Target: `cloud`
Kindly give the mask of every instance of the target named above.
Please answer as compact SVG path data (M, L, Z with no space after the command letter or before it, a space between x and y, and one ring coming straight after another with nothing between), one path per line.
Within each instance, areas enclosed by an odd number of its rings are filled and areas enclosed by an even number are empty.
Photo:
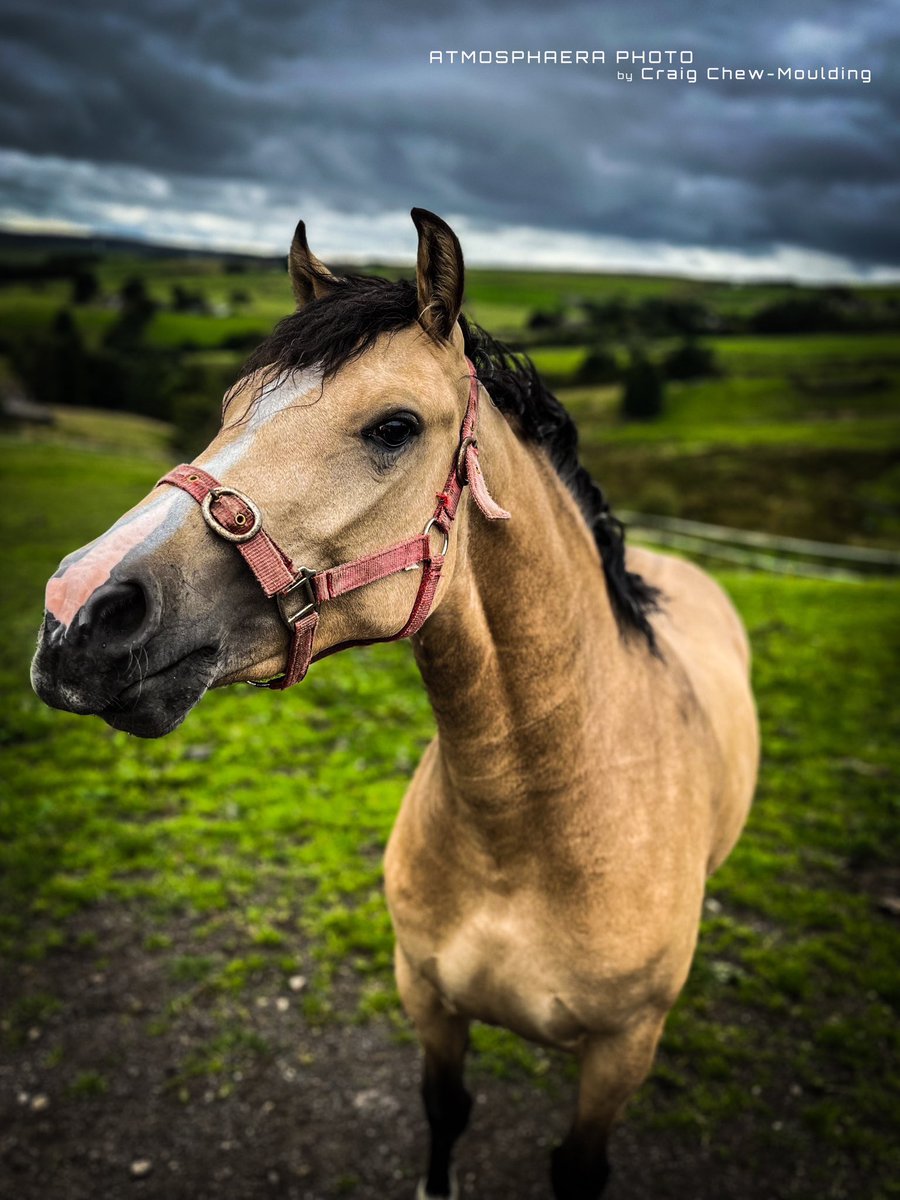
M900 234L895 217L900 189L900 95L888 71L900 48L891 32L891 0L861 0L848 29L846 7L835 0L797 0L788 18L776 0L741 7L704 0L679 13L650 0L615 6L577 3L562 10L542 3L459 4L436 15L403 0L377 12L362 0L333 0L326 8L279 0L227 0L214 6L176 1L89 0L75 7L47 0L12 6L5 22L0 141L12 154L0 178L0 209L11 219L55 220L159 239L219 241L270 248L297 215L318 214L338 256L401 254L409 206L418 203L457 218L470 235L469 255L520 249L594 262L599 249L640 262L721 263L736 271L792 269L848 276L900 267ZM428 65L431 48L651 48L691 47L701 76L705 65L869 67L874 83L618 82L615 67Z
M415 253L415 234L407 210L344 214L322 205L313 194L286 199L262 185L197 177L163 177L135 168L117 168L59 158L36 159L16 151L0 151L0 202L0 225L21 231L86 233L95 229L167 244L284 255L298 216L304 217L316 252L327 261L409 263ZM551 267L689 275L707 278L829 280L900 280L900 269L886 263L862 270L845 258L788 245L777 245L757 254L684 242L672 243L551 230L534 225L475 220L458 210L445 213L461 238L470 265ZM65 189L69 218L56 218L53 198Z

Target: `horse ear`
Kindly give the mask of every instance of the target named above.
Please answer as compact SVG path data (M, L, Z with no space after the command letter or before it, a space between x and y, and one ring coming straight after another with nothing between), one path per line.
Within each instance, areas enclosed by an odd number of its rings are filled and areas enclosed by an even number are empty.
M303 307L313 299L320 298L331 290L335 277L321 261L310 251L306 236L305 224L301 219L295 230L288 258L288 269L298 309Z
M462 302L464 281L463 257L459 241L450 227L438 215L420 208L412 208L411 215L419 235L417 259L417 280L419 320L429 334L439 340L447 340L459 315Z

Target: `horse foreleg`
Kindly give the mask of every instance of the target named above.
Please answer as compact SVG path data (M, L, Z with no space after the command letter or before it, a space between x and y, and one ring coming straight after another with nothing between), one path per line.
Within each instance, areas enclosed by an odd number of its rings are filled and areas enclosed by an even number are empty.
M404 1007L415 1027L424 1055L422 1095L430 1130L430 1145L427 1172L417 1188L417 1200L436 1200L459 1195L451 1168L453 1146L468 1124L472 1100L463 1083L464 1059L468 1041L468 1021L447 1011L433 986L410 968L402 952L398 947L395 960L397 984Z
M612 1126L628 1099L635 1093L650 1071L665 1018L654 1015L616 1035L595 1036L589 1039L582 1054L577 1113L572 1127L563 1143L553 1151L551 1175L555 1200L599 1200L605 1190L610 1171L607 1155L607 1143Z

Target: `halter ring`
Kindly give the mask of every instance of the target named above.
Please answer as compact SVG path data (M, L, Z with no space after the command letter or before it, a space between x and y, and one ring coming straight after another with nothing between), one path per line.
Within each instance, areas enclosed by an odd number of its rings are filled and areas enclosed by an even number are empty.
M423 531L423 535L428 535L433 528L437 526L444 539L443 545L440 552L441 557L445 557L449 548L449 532L437 525L437 517L431 517L427 523Z

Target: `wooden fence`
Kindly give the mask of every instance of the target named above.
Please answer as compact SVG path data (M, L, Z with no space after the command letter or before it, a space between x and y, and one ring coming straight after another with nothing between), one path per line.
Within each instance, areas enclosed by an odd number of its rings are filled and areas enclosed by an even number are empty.
M618 514L628 527L632 537L645 543L675 549L687 555L780 574L823 579L858 580L876 575L900 575L900 552L852 545L841 545L720 526L668 516L623 511Z

